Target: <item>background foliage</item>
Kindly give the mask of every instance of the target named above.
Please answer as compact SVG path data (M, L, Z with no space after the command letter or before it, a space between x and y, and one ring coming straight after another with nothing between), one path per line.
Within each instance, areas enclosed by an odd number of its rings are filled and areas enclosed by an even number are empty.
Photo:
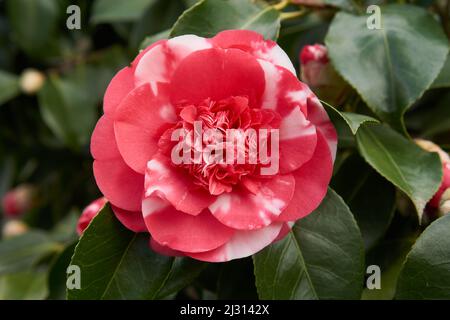
M450 5L448 0L416 0L402 1L326 0L327 7L301 8L292 4L282 9L276 1L228 0L77 0L0 0L0 196L14 186L27 182L38 188L38 203L22 219L31 229L25 234L0 241L0 299L170 299L174 298L209 299L223 298L304 299L409 299L450 298L450 217L436 219L424 213L424 208L439 186L443 174L438 155L428 153L416 146L411 137L432 139L448 150L450 146L450 67L448 51ZM279 42L297 66L299 50L306 44L326 43L332 64L350 88L341 104L326 107L339 132L339 147L334 176L326 199L314 213L297 223L287 237L250 258L219 264L207 264L184 258L163 257L149 251L147 237L125 230L106 206L79 240L75 233L75 224L82 208L100 195L92 176L89 138L101 111L102 96L111 77L135 56L139 49L159 39L190 33L208 37L224 29L251 29ZM45 85L35 94L25 94L20 84L22 72L28 68L40 70L46 75ZM71 261L83 268L82 289L65 292L66 270ZM380 266L382 273L381 290L365 289L366 267L374 264ZM374 3L381 6L382 29L368 30L366 7ZM81 30L68 30L66 7L76 3L81 9Z

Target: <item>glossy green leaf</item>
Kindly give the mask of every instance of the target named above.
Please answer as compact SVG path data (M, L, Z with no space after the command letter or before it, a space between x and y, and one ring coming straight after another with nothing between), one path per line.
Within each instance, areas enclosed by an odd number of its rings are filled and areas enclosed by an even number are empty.
M47 282L47 270L43 269L44 270L31 270L3 275L0 276L0 300L40 300L45 299L48 293Z
M366 251L377 243L385 233L389 226L394 212L395 204L395 187L364 162L362 158L357 155L353 155L346 159L335 176L333 177L332 184L333 189L340 194L354 215L362 234L365 244Z
M372 117L361 114L360 114L349 112L340 111L335 108L329 104L323 101L321 101L321 103L338 115L344 120L350 129L354 136L356 134L359 128L362 124L367 122L374 123L378 123L380 122L376 119Z
M364 260L363 245L360 232L351 212L342 199L334 191L330 190L321 204L313 213L297 222L290 233L281 241L275 243L254 256L254 265L258 294L261 299L359 299L362 292Z
M86 90L86 83L82 83L73 78L62 78L52 74L38 94L39 104L42 117L44 121L56 136L67 145L75 149L87 143L94 127L97 115L97 109L91 95L92 91Z
M4 71L0 71L0 105L4 103L13 98L20 93L19 80L19 79L16 75L8 73Z
M8 0L6 8L12 30L12 35L15 43L28 53L34 56L48 53L49 42L51 41L58 26L59 12L59 5L57 1L49 0Z
M440 72L448 53L448 41L444 34L440 25L425 9L409 5L400 5L395 4L381 7L381 28L372 30L367 27L368 15L358 16L343 12L337 14L332 23L325 41L332 61L337 71L356 89L367 104L379 117L388 122L398 130L404 131L403 114L431 85Z
M103 210L95 217L84 233L76 247L71 263L80 267L81 275L81 289L68 290L68 299L161 299L179 290L188 284L195 278L205 265L193 259L168 257L157 254L150 249L148 235L144 234L136 234L128 230L116 219L109 206L105 206Z
M432 223L422 234L415 243L407 257L398 281L396 299L450 299L450 249L450 237L448 236L450 228L450 215L446 215Z
M121 0L95 0L93 7L93 12L90 20L94 23L106 23L115 22L132 21L137 19L142 16L146 8L157 0L129 0L125 1Z
M364 126L357 132L357 144L361 154L369 164L383 176L408 195L415 206L420 219L425 206L437 190L440 184L442 176L442 166L439 158L437 154L424 151L413 142L386 126Z
M231 29L243 29L256 31L260 33L267 39L277 39L280 27L280 19L279 12L271 7L261 5L249 0L202 0L184 12L175 24L171 32L171 37L187 34L193 34L205 37L211 37L221 31Z
M432 88L443 88L450 87L450 54L447 58L445 63L440 72L438 76L433 83Z
M22 235L7 239L0 242L0 274L13 273L32 267L43 258L59 250L61 245L50 240L50 238L44 233L35 231L31 231Z

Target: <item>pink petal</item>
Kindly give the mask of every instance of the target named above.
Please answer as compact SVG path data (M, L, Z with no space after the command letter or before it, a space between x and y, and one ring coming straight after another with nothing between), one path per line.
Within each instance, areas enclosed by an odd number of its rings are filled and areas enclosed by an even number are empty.
M137 233L140 232L147 232L147 230L143 216L141 211L129 211L113 206L112 205L112 209L115 214L116 218L127 228L132 231Z
M76 229L78 235L81 235L88 226L92 220L100 211L105 205L108 201L105 197L100 197L102 198L97 199L88 205L83 211L79 219L77 224Z
M115 206L131 211L138 211L140 210L144 184L144 176L136 172L126 165L118 151L115 139L113 127L113 121L105 114L98 122L91 139L91 152L95 160L93 166L96 182L103 195Z
M206 210L195 216L178 211L165 201L154 197L150 197L143 200L142 208L146 225L152 237L160 244L174 250L186 252L200 252L212 250L226 243L234 235L234 230L225 226L218 221Z
M287 69L295 76L296 72L294 66L286 53L272 40L264 40L262 35L256 32L248 30L227 30L219 33L210 40L214 45L225 49L230 48L239 49L251 54L257 58L265 60L279 66L281 66Z
M336 156L337 146L337 135L336 131L325 110L320 102L318 98L311 93L307 100L308 112L308 120L312 122L321 132L325 138L329 147L333 161L334 162Z
M280 221L294 221L306 216L316 209L326 195L328 185L330 181L333 169L332 160L330 152L326 141L320 131L317 134L317 145L312 159L296 171L292 173L295 179L295 191L291 201L285 210L281 214L278 219Z
M224 224L232 228L244 230L249 230L261 228L267 226L279 216L288 205L293 195L295 187L295 181L293 175L281 175L266 179L261 179L259 189L252 193L248 190L243 188L235 188L231 193L224 193L217 197L216 201L209 206L210 210L215 217Z
M294 224L294 222L286 222L288 223L283 223L283 225L277 237L276 238L273 242L276 242L281 240L284 239L291 230Z
M256 230L246 231L237 231L231 239L224 245L214 250L205 252L195 253L188 253L189 256L196 259L209 262L224 262L249 256L263 249L274 241L279 233L284 223L275 223L264 228Z
M304 114L307 115L307 97L312 94L313 94L307 85L298 80L293 74L283 67L276 66L264 60L257 60L264 71L266 85L263 98L262 108L274 110L278 112L282 117L292 112L292 110L299 107Z
M299 108L294 108L291 113L282 119L279 131L280 137L280 171L282 174L294 171L310 160L314 153L316 147L317 139L316 128L311 122L307 120Z
M122 102L117 109L115 114L114 121L115 136L119 150L122 155L125 162L133 169L137 172L144 174L147 163L158 150L158 141L162 134L168 127L168 123L176 121L175 111L171 104L161 96L156 97L152 94L149 84L144 84L131 92Z
M209 49L193 53L184 59L174 73L171 84L171 99L175 106L180 103L188 103L197 104L209 98L214 101L218 101L233 96L243 96L248 97L250 107L259 107L265 84L264 74L256 59L251 55L236 49Z
M188 173L184 172L184 169L174 167L171 163L169 159L159 154L157 154L152 160L148 162L145 178L145 196L148 197L153 195L157 195L169 201L177 210L193 215L198 215L214 201L215 197L209 194L207 190L195 185Z
M154 90L155 88L153 83L162 82L168 83L177 67L184 58L194 52L206 49L211 48L211 44L206 39L193 35L184 35L160 42L145 52L139 62L137 63L135 73L135 83L137 87L148 82ZM156 89L154 91L156 95Z
M128 93L134 89L134 79L133 70L129 67L125 67L118 72L113 78L109 84L106 90L103 101L103 109L105 114L109 114L113 115L117 107L120 103L128 94Z

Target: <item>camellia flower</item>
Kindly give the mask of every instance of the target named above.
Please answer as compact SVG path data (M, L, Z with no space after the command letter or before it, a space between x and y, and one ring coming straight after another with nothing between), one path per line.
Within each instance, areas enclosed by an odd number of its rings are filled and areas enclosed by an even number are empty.
M423 149L429 152L436 152L440 157L443 169L443 176L441 184L438 190L433 197L428 203L427 206L431 211L440 213L447 210L443 208L440 211L440 206L443 206L445 203L445 207L449 206L446 202L446 196L443 200L443 195L446 190L450 189L450 156L436 144L430 141L422 139L415 139L415 142Z
M324 198L331 176L337 141L336 132L320 102L308 87L297 79L294 67L285 53L277 44L252 31L228 30L208 39L192 35L186 35L159 41L142 51L130 65L118 72L109 85L104 98L104 114L99 121L92 136L91 151L94 158L94 175L99 188L112 205L112 209L123 224L134 232L150 232L152 248L163 254L182 255L205 261L218 262L249 256L286 235L293 222L311 213ZM259 160L263 149L262 143L271 150L277 144L279 157L268 159L276 163L274 172L262 174L271 165L263 161L250 161L255 149ZM200 162L178 162L176 158L178 142L174 137L181 132L187 133L183 151L200 156ZM227 163L216 161L208 146L224 150L227 156ZM228 136L230 129L245 141L236 148ZM258 140L264 130L270 130L267 139ZM203 137L199 145L197 140L191 138L197 134ZM253 129L257 136L243 136ZM240 155L245 159L243 163L235 159ZM213 129L214 135L206 134Z
M78 235L81 235L95 216L96 216L105 205L108 201L105 197L101 197L101 198L95 200L86 207L79 218L76 229Z
M2 207L4 214L8 217L12 218L17 217L21 215L33 207L35 191L35 187L25 184L23 184L9 191L3 196L2 201Z
M330 62L327 49L324 45L318 44L308 45L303 47L300 54L301 72L301 79L313 89L320 97L328 102L336 105L341 103L344 96L343 95L347 86L345 82L337 73Z

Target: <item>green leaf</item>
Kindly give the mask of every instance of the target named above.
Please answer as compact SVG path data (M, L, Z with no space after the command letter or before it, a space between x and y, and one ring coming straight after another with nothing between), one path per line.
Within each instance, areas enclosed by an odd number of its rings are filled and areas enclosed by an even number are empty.
M358 130L357 137L357 144L361 154L369 164L383 176L408 195L415 205L420 220L424 207L438 189L441 182L442 174L442 166L439 158L437 154L424 151L414 143L388 127L384 126L364 126Z
M33 266L43 258L55 252L60 249L60 245L50 240L44 233L36 231L31 231L22 235L7 239L0 242L0 275L8 273L18 272L22 270L27 269Z
M175 24L170 35L172 37L188 34L193 34L204 37L211 37L221 31L231 29L241 29L257 31L267 39L271 39L275 40L278 36L280 25L280 16L278 11L269 6L265 6L257 4L249 0L203 0L194 5L183 13Z
M396 296L397 299L450 299L450 252L448 249L450 246L450 238L448 235L450 228L450 215L446 215L432 223L422 234L415 243L407 257L398 280Z
M0 276L0 300L40 300L45 299L48 293L47 282L47 270L43 269L44 270L31 270L15 273L3 275Z
M0 105L4 103L18 95L20 92L19 79L16 75L5 72L0 70Z
M260 299L359 299L362 292L364 260L362 239L357 225L350 210L340 197L331 188L321 204L313 213L297 222L290 233L282 240L273 244L254 256L254 263L257 289Z
M104 23L117 22L132 21L137 19L142 16L146 8L157 0L129 0L125 1L121 0L95 0L93 7L93 12L90 20L94 23Z
M441 70L438 76L435 80L432 85L432 88L443 88L450 87L450 55L448 55L444 65Z
M12 30L12 35L16 44L29 54L34 56L44 54L57 29L59 16L59 5L57 1L49 0L8 0L6 8Z
M342 164L337 174L333 177L332 184L333 189L340 194L349 207L359 225L365 244L366 251L371 248L382 238L389 226L393 216L395 205L395 187L364 162L362 158L357 155L352 155Z
M320 102L333 111L343 119L346 123L350 129L354 136L357 132L359 128L362 124L367 122L374 123L378 123L380 122L372 117L360 114L349 112L343 112L338 110L329 104L323 101Z
M136 234L128 230L116 219L109 206L105 206L101 212L96 216L85 231L76 248L70 265L79 265L81 272L81 289L68 290L68 299L161 299L179 290L191 282L206 264L186 258L167 257L157 254L150 249L148 235L144 234Z
M97 111L95 103L92 99L88 90L84 90L86 83L81 83L72 78L63 79L55 75L51 75L42 89L38 92L38 96L41 115L44 121L56 136L67 145L74 149L77 149L87 143L94 127L97 115Z
M409 5L398 5L394 4L381 7L381 29L371 30L366 26L368 15L358 16L343 12L339 12L335 17L331 25L325 41L332 61L336 69L358 92L366 103L380 118L389 123L398 130L404 131L403 114L430 86L439 73L445 61L448 51L448 41L440 26L433 16L424 9Z
M48 282L49 294L48 298L54 300L62 300L66 299L66 287L67 269L70 264L71 259L73 255L77 242L68 245L56 258L51 264L49 273L48 278Z

